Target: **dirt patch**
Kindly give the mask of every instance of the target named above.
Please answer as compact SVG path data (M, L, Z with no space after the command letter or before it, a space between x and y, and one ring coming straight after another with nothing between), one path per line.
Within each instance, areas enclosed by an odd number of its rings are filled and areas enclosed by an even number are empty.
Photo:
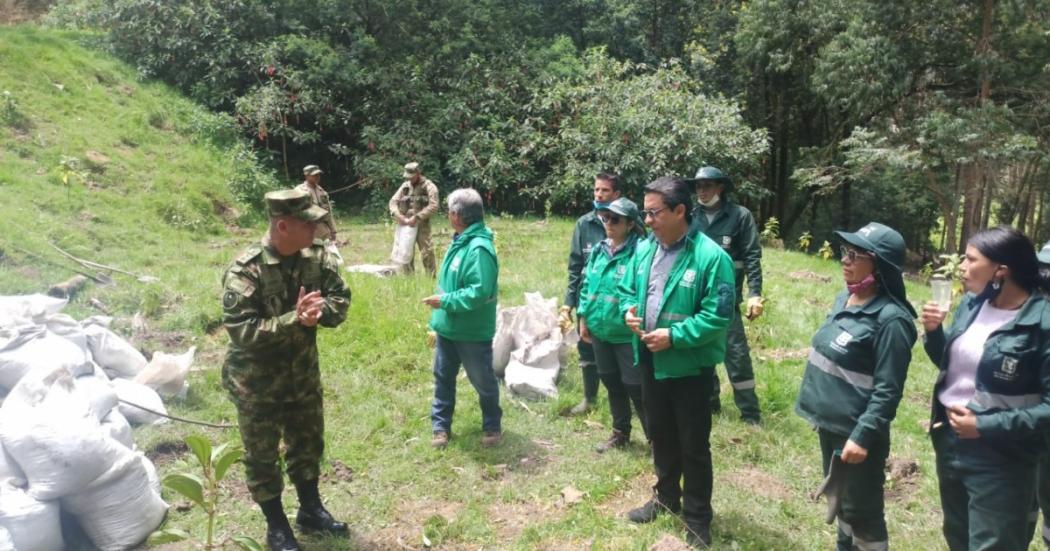
M353 469L337 459L330 462L331 470L322 475L322 479L329 482L333 481L350 482L354 479L354 473Z
M887 480L885 493L887 500L902 501L908 498L916 492L921 482L921 470L917 461L911 458L900 458L890 456L887 461L886 468L886 476Z
M746 467L734 470L724 475L720 479L739 489L762 497L780 501L790 501L796 497L788 486L777 477L753 467Z
M215 215L220 217L226 224L235 224L242 214L236 209L236 208L217 199L212 198L212 208Z
M184 441L178 440L164 441L158 443L151 448L144 451L147 458L160 470L161 467L177 460L189 452L188 446Z
M817 281L824 283L831 283L831 277L823 276L811 271L804 271L798 271L790 272L786 275L794 279Z
M606 501L598 505L598 508L610 516L620 519L630 510L642 505L653 496L652 488L655 483L655 475L647 473L631 480L618 492Z
M426 499L401 504L393 515L391 523L379 530L361 538L358 547L365 550L416 549L423 549L422 536L428 521L433 523L436 516L448 523L454 522L463 509L463 504L454 502ZM442 542L440 549L457 549L454 544Z
M667 534L666 534L653 544L647 551L691 551L692 548L681 539L677 537Z
M487 515L497 534L499 541L514 541L529 526L543 523L554 519L561 513L551 505L538 502L511 502L509 503L496 503L489 507Z
M756 354L763 361L771 360L775 361L790 360L804 359L808 357L810 350L810 346L796 349L778 348L762 351Z
M106 167L110 162L110 158L107 156L95 150L89 150L85 152L85 159L87 162L88 167L92 172L101 173L105 171Z

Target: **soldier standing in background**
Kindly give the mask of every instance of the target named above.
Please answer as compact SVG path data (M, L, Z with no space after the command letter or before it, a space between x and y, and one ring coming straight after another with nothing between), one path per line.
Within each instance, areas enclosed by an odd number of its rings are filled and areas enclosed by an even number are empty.
M328 212L314 204L307 192L298 188L265 194L271 226L261 242L249 247L230 265L223 277L223 323L231 337L222 372L222 382L236 407L245 452L244 461L247 483L254 501L259 504L267 520L267 544L270 550L293 551L300 549L282 506L283 477L280 468L279 445L282 437L286 446L284 461L288 475L296 487L300 505L296 520L299 530L348 536L347 524L336 521L321 503L318 485L324 442L323 402L316 340L317 326L336 327L346 319L351 294L341 278L334 257L314 241L317 228Z
M411 162L404 165L403 178L406 179L391 198L388 205L390 213L399 224L417 227L416 245L420 251L422 262L429 276L436 277L436 263L431 236L430 218L439 209L439 192L435 183L423 176L418 162ZM411 274L414 270L414 254L413 259L406 264L405 271Z
M326 211L326 215L318 221L318 226L315 235L316 239L336 241L336 230L329 196L320 183L323 172L317 165L309 165L303 168L304 180L297 188L307 192L310 196L313 203Z

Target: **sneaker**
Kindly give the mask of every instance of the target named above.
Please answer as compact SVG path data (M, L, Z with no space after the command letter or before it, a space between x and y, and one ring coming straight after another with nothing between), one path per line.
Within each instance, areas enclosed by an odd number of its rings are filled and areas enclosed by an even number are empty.
M706 549L710 547L712 541L710 531L710 525L691 524L687 523L686 534L686 543L695 549Z
M446 431L435 431L433 435L431 443L432 447L436 448L441 449L445 448L448 444L450 439L449 433Z
M575 406L570 409L569 412L570 415L581 415L586 413L591 410L592 405L591 401L585 398L585 399Z
M616 430L613 430L612 435L605 441L599 444L596 448L597 453L604 453L604 452L614 448L622 448L628 445L630 439L629 434Z
M481 439L481 445L484 447L492 447L497 445L501 442L502 438L502 433L499 431L492 432L486 431Z
M680 506L668 506L654 497L642 506L628 512L627 516L630 521L636 523L648 523L654 521L659 515L669 511L674 514L678 514Z

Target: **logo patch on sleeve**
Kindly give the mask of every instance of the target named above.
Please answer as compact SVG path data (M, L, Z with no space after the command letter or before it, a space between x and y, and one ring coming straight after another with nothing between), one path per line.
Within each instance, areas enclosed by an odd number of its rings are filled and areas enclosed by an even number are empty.
M718 298L717 313L720 316L729 317L735 305L735 290L732 284L725 282L718 283L717 294Z

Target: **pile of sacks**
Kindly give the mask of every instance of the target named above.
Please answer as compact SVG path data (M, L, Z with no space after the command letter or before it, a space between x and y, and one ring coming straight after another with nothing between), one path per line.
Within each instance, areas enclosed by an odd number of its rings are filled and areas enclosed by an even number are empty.
M497 313L496 334L493 341L493 367L496 375L504 380L507 387L513 394L532 399L543 399L557 396L556 384L571 348L578 342L579 338L575 328L564 334L559 324L556 309L557 303L555 298L546 299L539 293L525 293L525 306L498 309Z
M104 551L128 549L145 540L161 523L168 507L160 497L160 484L153 464L134 446L131 425L165 422L164 418L124 402L138 404L157 412L166 413L161 395L184 395L194 348L179 357L156 352L152 362L108 328L110 319L96 316L79 322L61 312L66 300L39 295L0 298L0 394L7 393L0 408L0 550L57 551L65 548L60 522L60 511L73 516L96 547Z

